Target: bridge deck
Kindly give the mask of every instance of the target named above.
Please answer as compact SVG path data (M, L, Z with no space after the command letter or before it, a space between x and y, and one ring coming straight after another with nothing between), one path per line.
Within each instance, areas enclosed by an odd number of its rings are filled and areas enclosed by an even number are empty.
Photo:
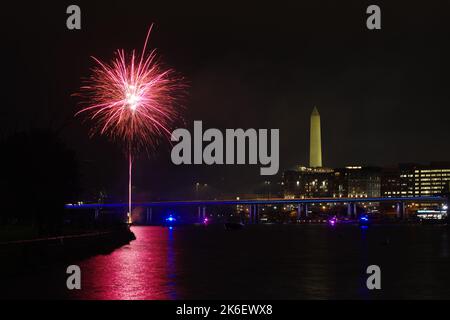
M256 204L263 205L281 204L326 203L353 203L386 202L444 202L448 200L444 197L438 196L431 196L429 197L383 197L361 198L317 198L295 199L273 198L275 199L256 199L234 200L203 200L181 201L172 201L150 202L133 203L133 206L150 207L161 207L184 206L212 206L235 205L252 205ZM111 207L109 208L127 207L128 203L110 203L102 204L95 203L91 204L67 204L65 207L69 209L105 208Z

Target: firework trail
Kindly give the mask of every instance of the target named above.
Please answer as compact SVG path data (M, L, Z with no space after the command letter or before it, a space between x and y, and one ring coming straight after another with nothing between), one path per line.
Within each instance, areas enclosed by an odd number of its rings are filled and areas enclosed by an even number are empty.
M92 57L96 63L91 75L77 95L82 97L84 108L75 114L86 114L93 124L91 134L105 135L116 141L120 141L124 146L129 158L129 214L131 214L131 179L133 155L143 148L148 152L155 148L163 137L169 138L176 121L180 119L179 108L179 103L185 88L182 78L178 76L174 70L163 66L154 49L147 53L147 46L153 23L148 31L141 54L137 56L134 49L128 56L123 49L116 50L114 59L108 63Z

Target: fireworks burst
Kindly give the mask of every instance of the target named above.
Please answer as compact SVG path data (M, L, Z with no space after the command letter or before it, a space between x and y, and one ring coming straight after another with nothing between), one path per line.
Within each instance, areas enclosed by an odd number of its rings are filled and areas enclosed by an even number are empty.
M154 49L146 55L146 48L153 24L149 29L141 55L137 57L134 50L128 58L123 50L117 50L114 58L109 64L93 57L97 65L92 70L92 74L85 85L81 87L80 93L86 106L75 115L86 113L93 122L92 134L97 133L108 136L125 144L127 149L134 153L143 148L148 150L157 146L162 137L169 137L171 133L171 128L179 117L178 107L179 98L183 91L184 87L182 80L173 70L162 66Z
M82 86L79 94L83 99L84 108L75 114L87 114L93 125L91 134L106 135L113 139L122 142L126 147L129 159L129 185L128 214L131 215L131 191L132 163L133 155L141 149L149 150L155 148L163 137L170 137L171 129L179 118L179 99L183 94L185 86L182 80L173 69L163 67L159 60L155 50L146 53L148 40L153 26L152 24L148 31L141 54L137 56L134 50L127 56L124 50L117 50L110 64L93 57L97 65L92 70L92 74L88 79L86 85Z

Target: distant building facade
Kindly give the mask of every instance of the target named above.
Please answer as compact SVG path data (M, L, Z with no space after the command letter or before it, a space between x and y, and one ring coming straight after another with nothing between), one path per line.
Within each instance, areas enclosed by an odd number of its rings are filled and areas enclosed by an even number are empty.
M450 181L450 162L433 162L427 165L421 164L399 164L397 168L386 169L383 176L382 189L382 195L386 197L414 197L438 195L444 193L448 193Z
M306 198L323 197L331 197L335 198L348 197L362 198L367 197L418 197L438 195L450 192L450 162L435 162L428 164L400 164L396 167L389 167L385 168L373 167L350 166L343 168L332 169L326 168L310 168L302 167L298 169L284 172L282 182L285 197L302 197Z
M349 166L341 169L335 169L335 187L333 196L356 197L356 198L371 197L379 197L381 194L381 168L375 167Z
M381 168L371 167L351 166L337 169L323 168L310 168L300 167L299 170L284 171L283 178L284 193L285 197L315 198L322 197L336 198L347 197L363 198L366 197L379 197L381 194Z
M318 168L300 167L296 170L284 171L282 179L282 183L285 197L294 198L307 198L330 197L333 187L333 170L328 168Z

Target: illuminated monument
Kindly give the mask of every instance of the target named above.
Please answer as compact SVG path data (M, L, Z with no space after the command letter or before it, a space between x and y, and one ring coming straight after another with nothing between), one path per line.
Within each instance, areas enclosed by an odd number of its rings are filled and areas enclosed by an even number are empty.
M321 137L320 114L315 106L311 114L310 125L310 160L309 167L314 168L322 167L322 160Z

